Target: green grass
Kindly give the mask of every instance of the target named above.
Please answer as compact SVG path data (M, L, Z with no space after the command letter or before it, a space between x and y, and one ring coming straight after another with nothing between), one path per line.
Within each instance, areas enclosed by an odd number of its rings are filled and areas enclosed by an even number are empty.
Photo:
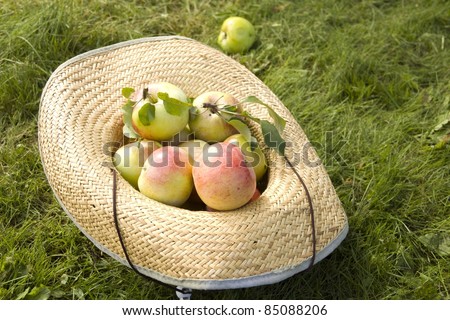
M450 67L450 3L444 0L388 1L377 0L233 1L119 1L30 1L3 0L0 7L0 298L101 299L162 299L175 298L172 291L143 279L99 250L83 236L58 205L45 178L37 149L37 116L41 92L52 71L65 60L88 50L138 37L177 34L190 37L215 47L216 36L222 20L232 14L250 18L256 27L259 38L257 45L247 54L233 56L266 83L292 112L307 134L324 162L349 218L350 232L340 247L311 271L302 273L275 285L237 290L195 293L194 298L201 299L450 299Z

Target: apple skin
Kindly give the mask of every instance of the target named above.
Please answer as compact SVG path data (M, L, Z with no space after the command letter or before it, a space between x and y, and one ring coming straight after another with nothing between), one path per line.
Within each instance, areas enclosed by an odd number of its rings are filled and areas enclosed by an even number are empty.
M182 149L174 146L165 146L154 151L145 163L138 180L139 191L151 199L173 206L179 207L184 204L189 197L193 189L192 167L190 163L189 154Z
M185 150L189 155L192 161L191 164L195 166L195 160L203 154L204 150L205 150L209 147L208 143L202 140L198 139L194 139L184 142L183 142L178 146L181 148Z
M253 202L257 200L261 195L261 194L258 188L256 188L254 193L252 197L249 202Z
M183 149L189 154L191 161L191 165L193 166L197 166L198 162L197 158L202 156L203 152L209 147L208 143L202 140L196 139L188 141L187 141L180 144L179 147ZM194 186L190 197L188 201L196 204L203 203L198 194Z
M196 97L193 102L194 109L191 113L191 117L189 121L189 126L196 138L210 143L221 142L231 135L237 133L236 129L225 121L217 114L213 113L210 108L205 108L203 104L213 104L221 106L228 105L236 105L240 102L231 95L226 93L215 91L208 91ZM238 106L237 112L242 112L242 106ZM227 119L231 117L230 115L222 114Z
M228 53L242 53L248 50L252 46L255 41L256 37L256 33L253 25L247 20L241 17L228 17L223 23L217 41L223 50Z
M264 154L258 145L254 150L251 150L251 145L246 141L245 137L241 134L236 134L227 138L224 142L235 144L240 147L243 153L248 164L254 169L257 181L261 180L267 170L267 162Z
M260 191L256 188L254 193L252 197L248 203L250 203L256 201L261 195ZM206 206L206 211L211 212L216 212L219 210L216 210L208 206Z
M253 169L247 166L244 156L237 145L222 142L211 145L206 149L201 157L197 158L199 163L198 166L194 166L192 172L195 187L200 198L207 206L215 210L222 211L236 209L246 204L253 197L256 187L256 177Z
M125 145L121 147L115 152L113 161L115 166L123 178L127 181L136 189L138 189L138 180L143 166L148 157L152 154L153 151L161 147L159 143L155 141L143 140L144 141L130 143Z
M193 139L193 134L188 127L187 125L185 128L176 134L168 141L163 141L163 145L179 146L181 143L189 141L192 139Z
M168 94L171 98L174 98L181 101L188 102L188 99L185 93L182 89L175 85L171 83L167 82L156 82L158 83L154 83L150 84L147 88L148 90L148 94L152 95L155 99L158 99L157 94L160 92L164 92Z
M157 98L157 93L162 92L167 93L169 97L177 99L184 102L188 102L188 99L185 93L179 88L172 84L165 82L161 82L148 85L148 93L158 101L155 104L155 117L149 125L144 125L139 118L139 111L145 103L152 101L149 98L140 100L134 108L132 114L132 124L133 128L142 138L152 140L162 141L171 139L172 137L185 128L189 120L189 109L185 107L180 116L168 114L164 107L163 101ZM134 96L139 96L139 94Z

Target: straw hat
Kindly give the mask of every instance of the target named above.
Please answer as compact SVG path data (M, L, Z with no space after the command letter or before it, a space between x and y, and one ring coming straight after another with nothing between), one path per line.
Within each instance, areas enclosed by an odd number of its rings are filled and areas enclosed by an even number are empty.
M84 53L69 60L56 69L48 81L41 98L38 127L40 154L49 183L62 207L80 230L100 249L128 266L114 222L113 211L117 213L117 219L130 259L140 272L165 283L196 289L220 289L248 287L274 283L285 279L307 268L313 259L315 264L332 252L346 236L348 229L347 218L324 167L316 162L317 156L300 126L279 99L254 75L235 60L212 48L191 39L180 37L155 37L128 41ZM179 86L190 96L194 97L206 91L214 90L230 93L240 100L252 94L273 107L287 122L283 137L292 144L287 148L287 157L292 160L295 171L274 150L264 150L270 166L267 188L258 200L236 210L225 212L192 211L173 207L151 200L134 189L119 175L116 188L116 210L113 210L113 176L111 166L111 155L122 141L122 118L121 107L124 102L121 92L122 87L141 87L158 81L167 81ZM255 116L270 120L265 109L255 104L245 106ZM252 128L258 140L263 138ZM295 172L300 174L302 181L297 178ZM315 214L311 220L312 207Z

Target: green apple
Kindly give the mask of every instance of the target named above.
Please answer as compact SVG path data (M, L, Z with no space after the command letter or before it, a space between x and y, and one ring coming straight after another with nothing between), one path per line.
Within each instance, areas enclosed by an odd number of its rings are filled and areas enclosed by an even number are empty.
M247 20L241 17L228 17L223 23L218 38L218 43L225 52L230 53L242 53L248 50L253 44L256 38L256 33L254 28L252 24Z
M138 179L145 162L147 158L151 155L153 151L161 147L161 146L158 142L154 141L142 140L144 141L130 143L119 148L114 155L113 161L115 166L123 178L131 184L134 188L138 189Z
M183 108L178 116L168 112L164 106L164 102L157 96L159 92L166 93L171 97L187 103L188 99L185 93L178 87L170 83L164 82L155 83L148 86L148 97L139 101L132 111L132 124L133 128L142 138L152 140L162 141L171 139L172 137L185 128L189 120L189 108ZM139 111L149 103L154 104L154 118L149 121L149 123L145 124L140 120Z
M252 150L250 143L246 141L244 135L240 134L236 134L227 138L224 142L231 143L236 145L240 147L243 153L248 164L254 169L257 181L258 181L263 177L267 170L267 162L264 154L259 146L257 146Z
M189 126L196 138L208 142L221 142L231 135L237 133L236 129L225 121L224 119L228 119L231 117L224 113L218 114L217 110L226 105L237 105L239 101L231 95L226 93L214 91L208 91L196 97L193 102L194 107L189 122ZM237 106L239 114L242 110L242 107Z

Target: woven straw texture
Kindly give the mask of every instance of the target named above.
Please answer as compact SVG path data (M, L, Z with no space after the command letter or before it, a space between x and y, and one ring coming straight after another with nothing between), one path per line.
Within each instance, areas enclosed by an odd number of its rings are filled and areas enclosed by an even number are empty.
M113 219L111 155L113 143L122 143L122 118L121 107L124 102L121 92L122 87L140 88L153 82L168 81L182 88L191 98L209 90L228 92L240 100L252 94L272 106L287 122L283 137L292 144L287 149L288 157L300 156L300 161L295 161L295 166L307 185L312 198L315 214L318 260L322 251L341 241L347 227L347 219L326 171L321 164L312 165L318 158L300 126L279 99L260 80L244 67L223 53L191 39L179 37L157 37L130 41L92 51L74 58L61 65L50 77L42 95L39 116L39 143L42 162L50 185L60 203L79 228L100 248L126 265ZM226 212L189 211L168 206L145 197L119 176L117 187L117 212L124 240L133 263L143 272L171 284L188 284L194 288L214 288L252 286L278 281L306 268L313 251L310 211L304 189L292 170L286 164L284 159L271 150L265 150L270 167L267 189L258 200L237 210ZM257 117L270 120L266 110L257 104L247 104L246 108ZM266 275L285 273L285 276L271 278ZM258 141L263 138L253 129ZM245 279L254 279L245 284ZM219 285L231 281L227 286Z

